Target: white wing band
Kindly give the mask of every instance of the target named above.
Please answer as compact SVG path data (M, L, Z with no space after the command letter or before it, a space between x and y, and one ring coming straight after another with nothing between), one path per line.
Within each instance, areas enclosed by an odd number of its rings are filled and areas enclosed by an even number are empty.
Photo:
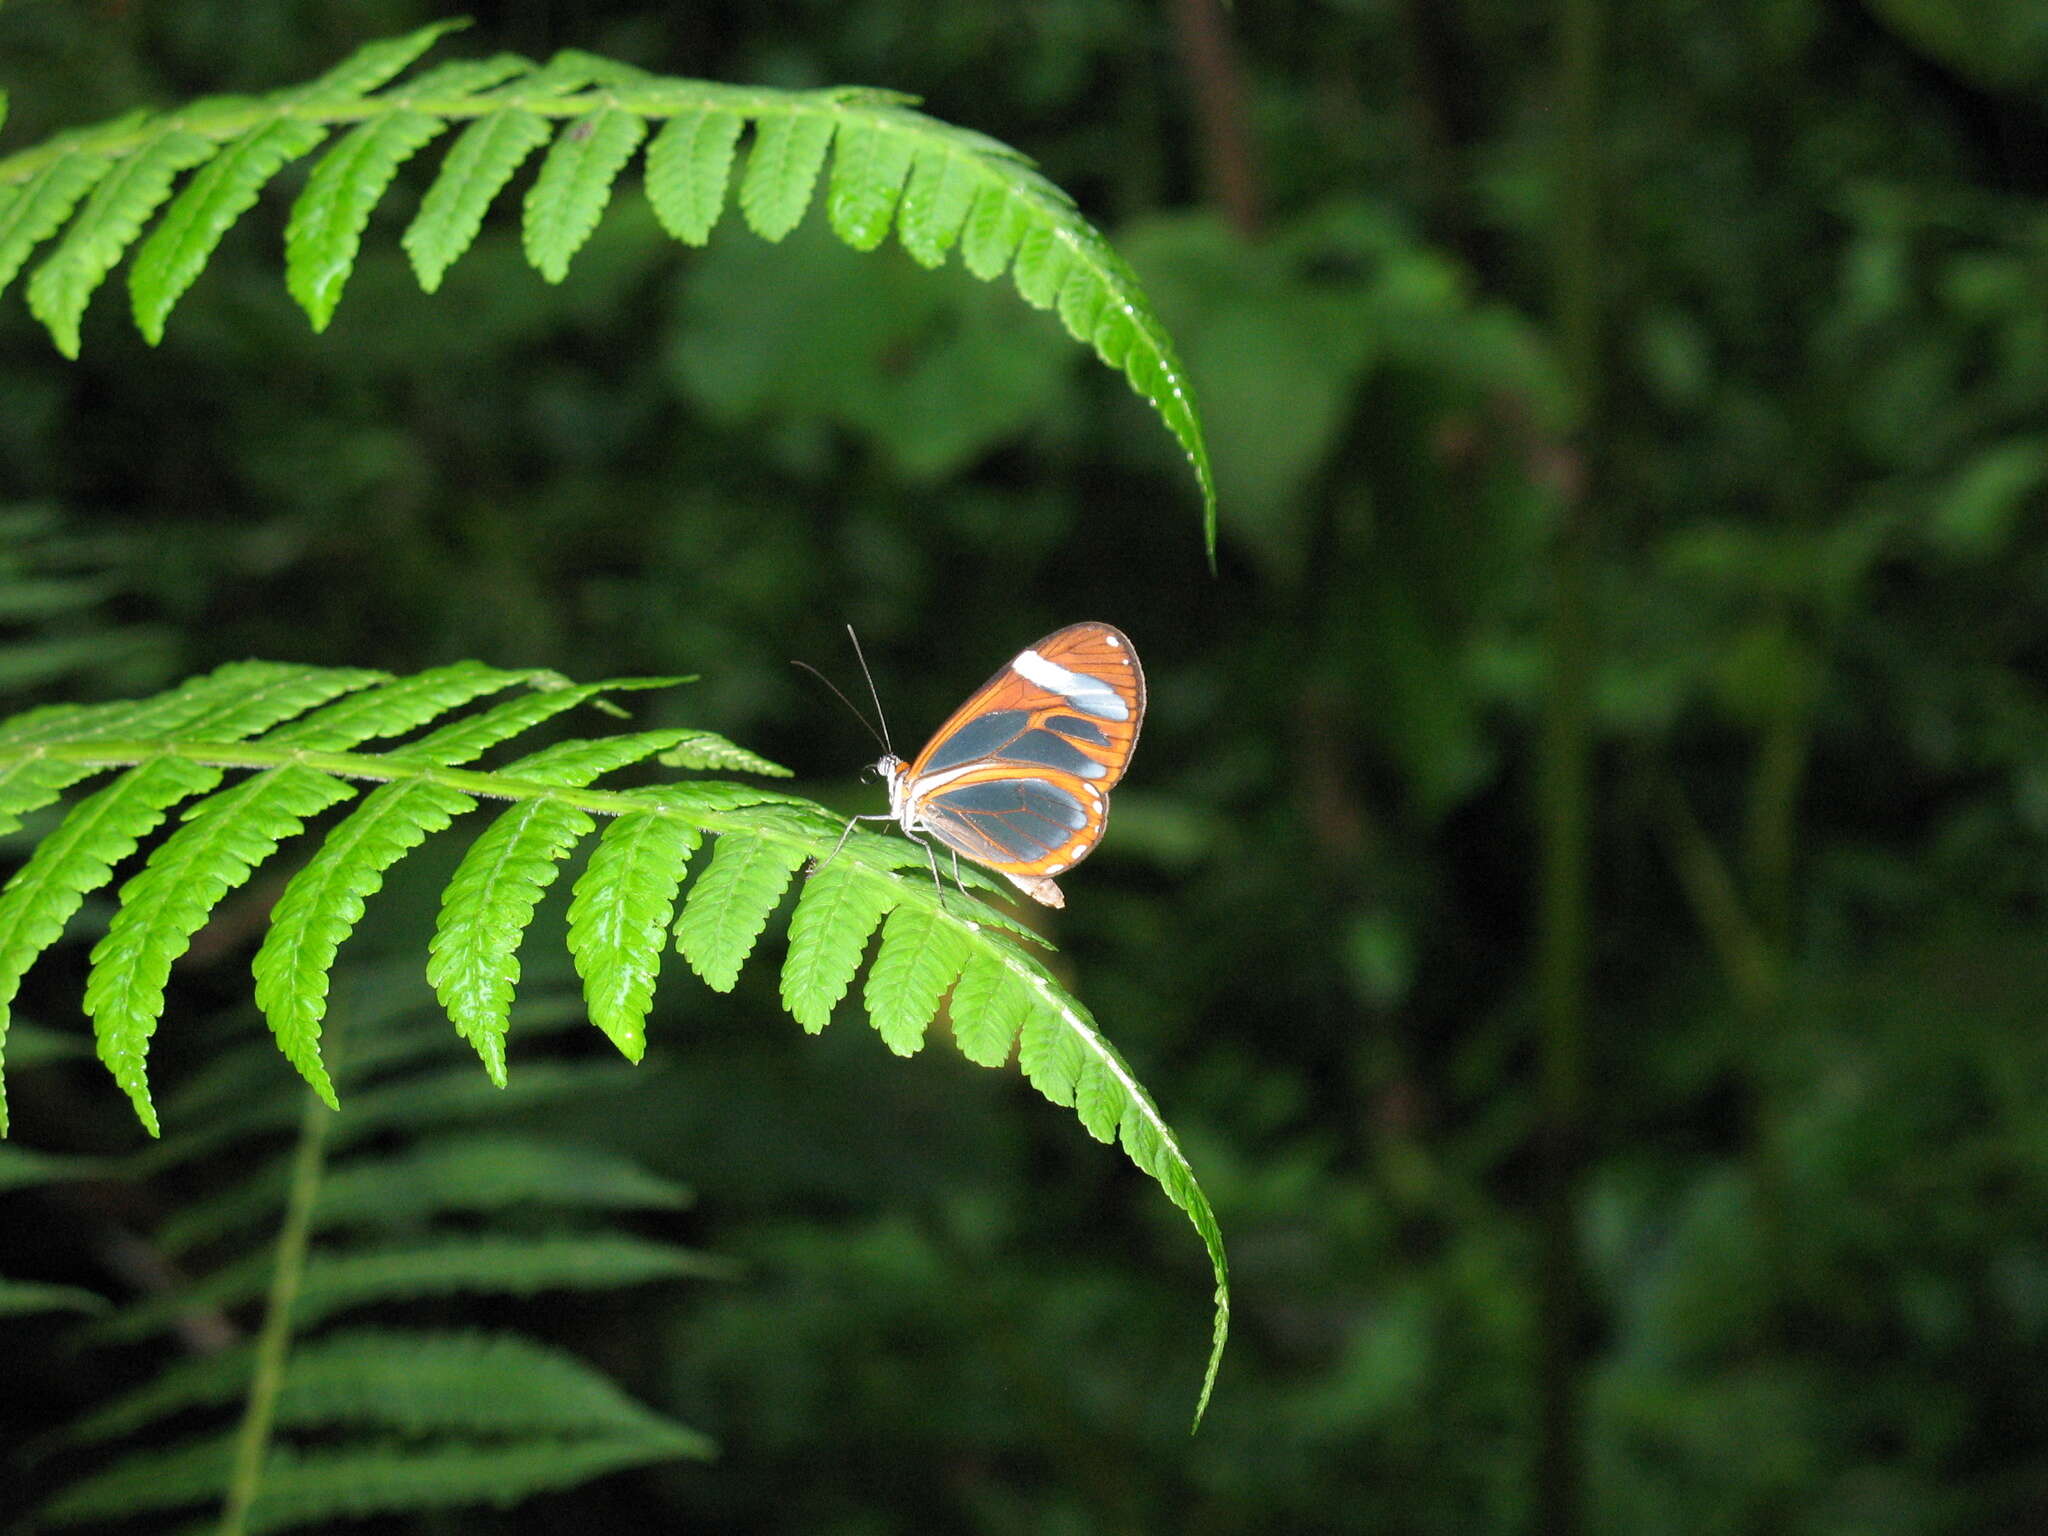
M1078 710L1101 718L1122 721L1128 718L1128 708L1112 687L1099 679L1064 668L1042 656L1033 649L1026 649L1013 660L1012 667L1018 674L1038 686L1060 695Z

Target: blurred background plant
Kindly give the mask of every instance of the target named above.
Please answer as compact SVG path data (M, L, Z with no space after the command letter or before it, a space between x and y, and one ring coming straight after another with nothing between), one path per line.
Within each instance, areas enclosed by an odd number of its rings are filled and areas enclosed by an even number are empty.
M1076 0L938 8L881 0L678 9L588 0L574 7L480 6L475 48L586 48L662 71L773 85L887 85L1033 154L1136 266L1197 378L1224 502L1220 575L1207 575L1184 465L1141 402L1008 293L803 231L772 248L733 228L687 254L623 199L559 289L538 282L500 221L432 299L419 295L384 218L330 332L315 341L277 279L278 199L236 230L153 352L110 302L89 313L82 363L61 363L12 297L0 305L0 495L65 510L64 537L140 541L95 622L160 636L153 663L94 643L83 671L8 674L9 702L123 691L241 654L411 670L462 656L583 676L698 671L690 717L800 769L803 793L873 810L860 730L786 663L846 668L840 625L858 625L901 738L917 738L1013 647L1071 618L1109 618L1137 639L1154 689L1144 749L1056 933L1078 987L1163 1103L1231 1232L1240 1324L1207 1426L1185 1439L1186 1385L1200 1364L1202 1259L1150 1184L1008 1078L892 1059L859 1030L801 1041L751 977L732 1001L671 989L633 1086L551 1106L544 1130L694 1185L689 1242L742 1261L742 1281L577 1310L559 1342L590 1358L631 1343L637 1397L719 1442L720 1461L622 1473L474 1526L753 1529L1530 1531L1555 1515L1560 1455L1583 1472L1576 1523L1595 1532L2022 1532L2048 1522L2047 863L2048 33L2025 0L1805 0L1606 8L1594 262L1560 280L1555 18L1522 5ZM437 15L415 0L84 7L18 0L0 11L8 147L135 106L304 79L358 43ZM1587 576L1592 920L1573 1227L1584 1305L1543 1336L1536 799L1559 507L1598 511ZM9 1444L106 1402L135 1378L37 1316L3 1319ZM16 1148L106 1158L136 1146L123 1105L56 1046L14 1082ZM6 1193L0 1274L107 1294L126 1289L69 1196ZM224 1170L201 1160L108 1196L147 1235ZM183 969L181 1005L201 1013L246 1002L233 935ZM1600 343L1591 377L1550 325L1561 280L1597 292ZM50 966L24 1001L74 1039L77 971ZM1537 1385L1561 1347L1579 1411L1560 1443ZM206 1050L165 1033L167 1081Z

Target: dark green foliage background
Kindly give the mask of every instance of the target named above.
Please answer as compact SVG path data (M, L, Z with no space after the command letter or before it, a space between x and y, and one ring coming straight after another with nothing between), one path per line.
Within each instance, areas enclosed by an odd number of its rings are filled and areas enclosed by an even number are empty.
M1602 383L1583 443L1552 346L1554 42L1546 9L1496 1L1241 4L1229 17L1239 114L1202 95L1187 5L1051 0L933 7L894 0L647 6L487 6L458 49L583 47L665 72L769 85L885 85L1032 153L1137 267L1202 391L1222 497L1220 574L1207 574L1185 465L1144 404L1008 291L841 248L812 221L777 248L726 222L706 252L682 252L625 196L557 290L526 269L503 218L429 299L403 267L396 192L328 335L314 339L279 278L279 197L238 227L151 352L108 292L87 318L83 363L63 364L11 294L0 306L0 494L135 540L111 620L168 637L95 685L130 690L244 655L411 670L464 656L584 677L695 671L704 681L643 714L711 727L798 769L800 792L868 811L873 744L788 659L851 676L840 627L857 624L905 748L1009 652L1064 621L1110 619L1137 640L1153 685L1144 750L1056 931L1075 983L1180 1131L1233 1246L1237 1328L1206 1428L1184 1434L1207 1337L1204 1259L1157 1189L1016 1083L935 1052L903 1064L852 1023L803 1040L757 974L724 1000L671 973L630 1105L558 1112L536 1128L619 1145L700 1191L687 1240L745 1264L738 1283L567 1309L562 1336L725 1452L476 1520L476 1529L1526 1532L1537 1520L1533 775L1546 653L1543 551L1562 487L1595 509L1595 951L1579 1242L1586 1528L1597 1532L2025 1532L2048 1519L2048 207L2048 34L2024 0L1783 0L1614 7L1602 121ZM12 4L0 10L9 148L133 106L287 84L438 12L419 3ZM0 1209L0 1273L118 1288L94 1260L107 1229L146 1229L179 1189L12 1194ZM0 1442L13 1443L121 1387L134 1364L66 1352L39 1320L0 1320ZM22 1145L119 1151L140 1133L90 1063L10 1073ZM184 966L156 1069L174 1079L197 1049L178 1014L246 1006L246 947L231 935ZM383 933L423 949L436 865L394 881ZM52 1024L75 1018L75 952L24 996Z

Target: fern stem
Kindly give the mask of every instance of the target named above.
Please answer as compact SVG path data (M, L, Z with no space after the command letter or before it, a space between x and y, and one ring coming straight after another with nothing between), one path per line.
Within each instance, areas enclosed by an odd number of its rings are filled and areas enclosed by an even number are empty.
M236 1438L219 1529L220 1536L246 1536L250 1509L259 1492L292 1336L292 1312L303 1281L315 1205L324 1168L325 1148L333 1113L313 1094L307 1094L276 1253L276 1257L243 1417Z
M119 159L136 151L168 129L182 129L225 145L266 124L284 120L343 126L386 118L406 109L451 121L469 120L504 111L520 110L546 118L572 120L609 106L646 118L663 119L709 108L754 116L841 118L850 109L908 105L914 98L879 88L840 85L800 94L717 82L677 79L595 87L570 93L513 87L450 95L410 94L400 88L365 96L324 100L268 100L230 109L212 103L204 111L185 111L152 117L126 117L0 157L0 187L25 183L63 154L85 152Z
M1562 0L1557 33L1560 115L1554 186L1558 241L1555 286L1557 343L1578 399L1578 483L1563 486L1550 559L1549 677L1538 772L1542 863L1539 924L1541 1213L1536 1524L1552 1536L1572 1536L1583 1528L1582 1347L1585 1301L1577 1239L1578 1183L1584 1153L1589 955L1592 721L1590 680L1595 661L1591 590L1598 526L1597 458L1600 410L1599 80L1603 8L1600 0Z

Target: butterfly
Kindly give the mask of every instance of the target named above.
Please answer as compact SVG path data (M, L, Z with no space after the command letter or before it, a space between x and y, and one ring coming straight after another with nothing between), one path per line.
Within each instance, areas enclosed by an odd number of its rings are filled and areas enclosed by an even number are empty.
M1053 878L1083 860L1104 836L1111 790L1124 775L1137 741L1147 701L1143 671L1129 639L1111 625L1087 621L1062 628L1019 653L961 705L908 765L890 751L875 766L889 788L890 810L853 820L894 820L912 840L935 839L956 854L1002 874L1033 900L1059 909L1065 898Z

